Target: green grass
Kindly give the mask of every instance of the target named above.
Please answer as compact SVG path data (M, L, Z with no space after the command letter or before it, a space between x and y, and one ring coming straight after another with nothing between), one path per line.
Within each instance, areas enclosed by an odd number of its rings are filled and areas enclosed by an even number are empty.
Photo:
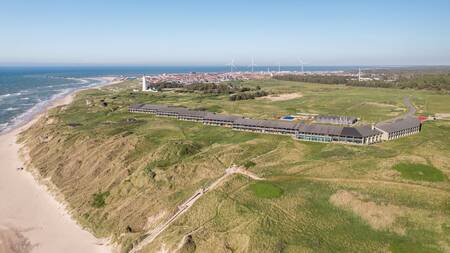
M277 186L271 183L267 182L256 182L258 183L250 184L249 188L257 197L262 198L276 198L280 197L283 193L283 190L281 189Z
M420 181L439 182L443 181L446 179L445 175L441 171L436 168L432 166L423 164L407 163L399 163L392 168L401 173L401 177L405 179L412 180Z
M63 194L81 223L97 235L107 237L125 247L144 234L146 221L162 212L171 213L194 192L222 176L226 168L234 164L242 165L267 180L256 182L242 175L234 175L221 186L206 194L151 245L143 253L154 252L163 243L169 247L177 245L183 236L194 231L193 238L198 252L212 252L224 246L235 252L360 252L390 250L394 252L407 252L412 249L444 249L450 242L448 235L450 220L450 207L448 203L449 186L443 173L449 171L450 157L450 121L425 122L422 133L397 140L369 146L363 146L302 142L286 136L253 133L153 116L148 114L127 113L127 106L134 103L153 103L177 105L251 117L272 119L290 113L303 112L358 116L366 123L398 115L404 109L402 96L409 95L423 113L450 112L450 96L435 92L336 86L267 80L245 82L246 86L259 86L276 94L292 92L302 93L303 97L285 101L272 101L261 99L231 102L224 96L169 92L157 93L132 92L132 88L139 88L139 82L130 82L114 90L107 88L83 91L75 98L74 103L62 110L54 110L47 121L43 121L28 130L21 140L26 142L33 164L43 177L50 178ZM350 210L339 208L330 203L330 196L340 190L356 192L366 200L382 205L394 205L409 211L404 216L397 218L392 226L400 226L404 233L398 234L389 229L376 230ZM414 182L405 181L391 173L393 164L413 164L413 170L407 170L405 176L421 179ZM436 167L416 169L416 161L432 161ZM44 142L35 136L48 136L48 141ZM107 108L100 104L101 99L108 103ZM403 182L399 188L394 182ZM127 231L127 227L133 228L133 233ZM91 105L86 105L86 100L92 101ZM325 179L317 182L311 178Z
M92 198L93 196L92 206L96 208L101 208L105 206L106 204L106 198L111 194L108 192L99 192L94 194L93 194Z
M257 164L252 161L248 161L244 163L244 167L248 169L249 168L256 166L256 165Z
M440 253L441 251L431 248L425 246L414 242L409 241L407 242L399 240L390 245L390 249L392 253Z

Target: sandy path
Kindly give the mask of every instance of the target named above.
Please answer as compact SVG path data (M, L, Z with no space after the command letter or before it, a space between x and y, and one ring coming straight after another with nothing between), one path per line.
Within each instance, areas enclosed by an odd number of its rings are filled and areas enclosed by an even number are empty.
M35 117L33 121L19 128L0 136L0 236L0 253L25 253L29 252L38 253L95 253L112 252L112 248L83 229L71 218L63 204L59 203L52 195L47 192L46 188L38 183L31 174L25 170L16 169L25 165L19 156L20 145L16 143L17 134L29 126L43 114ZM50 107L71 103L73 94L54 102ZM25 248L24 245L33 245Z
M243 168L235 166L226 169L225 174L205 188L199 189L189 198L179 206L177 212L169 217L169 218L154 229L149 230L146 234L146 237L129 252L134 253L138 252L144 248L145 246L149 244L155 239L163 232L177 219L190 208L191 208L196 201L202 197L205 193L214 189L227 179L230 176L234 174L241 174L249 177L255 180L265 180L259 177L255 174Z
M282 101L289 100L297 98L303 97L303 94L299 93L286 93L284 94L280 94L270 95L262 97L257 98L260 99L267 99L273 101Z

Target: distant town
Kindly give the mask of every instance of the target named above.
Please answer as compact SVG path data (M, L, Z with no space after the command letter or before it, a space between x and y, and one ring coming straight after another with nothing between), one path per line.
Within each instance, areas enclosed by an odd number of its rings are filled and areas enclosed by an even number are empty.
M142 91L158 92L158 87L164 84L183 85L187 85L203 83L214 83L216 84L229 81L248 80L268 79L268 78L288 76L294 75L295 76L316 76L314 75L329 76L346 77L356 81L376 81L380 80L380 74L363 74L360 68L356 73L341 71L316 71L312 72L296 71L261 71L255 72L251 71L239 72L227 72L205 73L192 72L188 73L165 74L153 75L144 75L142 78Z

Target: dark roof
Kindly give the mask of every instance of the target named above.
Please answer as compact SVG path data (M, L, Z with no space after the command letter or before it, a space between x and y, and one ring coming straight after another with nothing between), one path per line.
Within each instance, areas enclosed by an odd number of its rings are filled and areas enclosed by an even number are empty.
M180 113L180 115L186 116L197 117L202 117L206 116L207 112L203 111L189 110L181 110Z
M164 108L167 108L167 106L163 105L149 104L145 104L143 105L142 105L141 109L157 110Z
M130 104L129 109L139 109L145 104L133 104L135 105L131 105Z
M297 127L300 132L311 133L329 135L340 135L340 134L342 131L342 127L329 125L309 124L301 124Z
M343 128L340 135L343 136L358 137L362 137L361 133L355 128L351 127L343 127Z
M157 108L159 112L172 113L183 113L189 110L187 108L179 107L160 107L162 108Z
M243 118L238 116L232 115L219 114L213 113L207 113L205 117L205 119L210 120L230 121L231 122L237 120L235 119Z
M263 127L270 128L275 128L292 129L296 129L298 125L298 123L278 120L267 120L255 119L243 118L239 118L234 121L234 124L249 126Z
M407 117L394 119L394 120L387 121L376 124L376 127L380 129L389 133L400 131L402 130L420 126L421 124L420 120L414 117L408 117L410 116Z
M355 128L360 134L363 137L370 137L376 135L381 134L381 132L375 129L374 128L373 130L371 126L359 126Z

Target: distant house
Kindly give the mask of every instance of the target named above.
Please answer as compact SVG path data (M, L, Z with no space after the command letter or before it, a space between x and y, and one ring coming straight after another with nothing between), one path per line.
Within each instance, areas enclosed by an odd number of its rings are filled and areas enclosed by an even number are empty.
M316 122L321 123L337 124L344 125L351 125L356 123L358 119L356 117L348 116L316 116L314 119Z

